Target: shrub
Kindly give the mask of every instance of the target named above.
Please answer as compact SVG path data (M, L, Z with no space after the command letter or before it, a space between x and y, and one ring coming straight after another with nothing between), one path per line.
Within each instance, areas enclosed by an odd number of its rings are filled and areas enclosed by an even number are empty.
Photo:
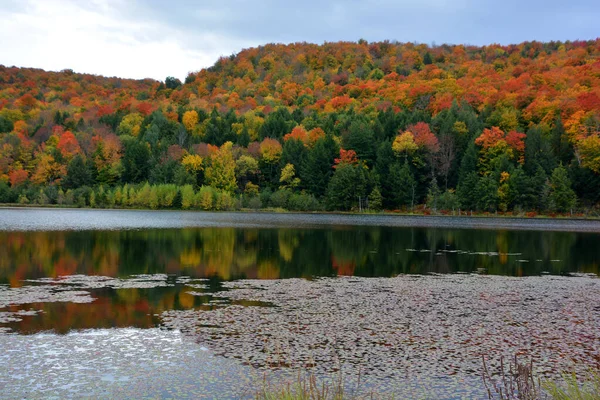
M184 209L189 209L193 207L194 205L194 198L195 194L192 185L186 185L182 187L181 192L181 208Z
M270 203L273 207L278 208L287 208L289 199L290 198L292 193L289 189L280 189L273 193L270 198Z
M255 196L255 197L250 198L248 202L248 207L252 209L258 209L262 208L262 204L261 200L259 196Z
M308 194L302 193L295 193L290 196L287 203L290 210L299 211L315 211L320 209L320 205L314 196Z
M199 191L195 196L195 205L200 208L204 210L212 210L213 206L215 194L214 196L214 190L209 186L202 186Z

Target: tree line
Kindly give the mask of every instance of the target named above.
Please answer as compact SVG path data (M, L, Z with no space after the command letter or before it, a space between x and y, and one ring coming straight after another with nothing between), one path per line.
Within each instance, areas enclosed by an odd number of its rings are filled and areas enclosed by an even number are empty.
M55 125L30 179L22 179L13 172L9 182L0 182L0 202L112 207L172 208L215 210L274 207L298 210L347 210L367 208L373 210L412 210L423 205L432 210L569 212L577 208L597 204L600 194L600 180L597 174L579 163L575 148L566 140L561 120L553 120L553 126L537 125L522 133L515 131L506 132L497 126L486 127L485 118L466 103L456 103L433 117L421 111L395 111L390 109L369 115L352 111L324 114L313 113L307 116L282 107L266 115L258 113L240 117L231 111L224 114L215 109L210 114L199 110L185 110L177 120L167 118L160 110L141 118L111 114L102 119L105 124L112 124L115 133L92 137L87 155L75 135L61 125ZM257 118L265 119L260 127L251 132Z

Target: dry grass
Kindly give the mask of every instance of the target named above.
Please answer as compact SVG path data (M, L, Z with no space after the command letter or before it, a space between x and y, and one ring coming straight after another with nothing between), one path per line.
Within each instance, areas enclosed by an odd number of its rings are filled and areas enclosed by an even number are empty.
M321 379L311 372L305 372L299 371L295 381L281 384L272 384L265 377L262 386L255 395L255 399L260 400L341 400L345 399L362 400L378 398L374 392L364 395L359 395L360 383L360 377L359 375L355 390L348 391L341 373L337 375L332 379Z
M486 364L485 357L482 357L483 363L483 381L490 399L511 400L538 400L542 399L561 400L600 400L600 371L590 370L583 380L578 379L575 374L564 374L561 382L540 379L534 377L532 360L520 362L516 355L507 368L502 358L500 375L497 379L493 379Z

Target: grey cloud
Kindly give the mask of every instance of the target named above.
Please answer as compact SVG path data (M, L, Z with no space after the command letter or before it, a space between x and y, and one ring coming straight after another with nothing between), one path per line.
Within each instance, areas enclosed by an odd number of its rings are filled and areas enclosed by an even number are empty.
M201 1L183 0L168 3L161 0L139 0L136 8L147 18L154 19L188 32L208 32L221 36L261 43L305 41L320 43L327 41L367 39L447 43L465 43L476 44L499 43L507 44L529 40L544 40L593 39L598 34L595 21L600 17L600 3L590 0L561 1L555 0L508 1L472 0L376 1L325 1L309 0L301 2L273 1Z

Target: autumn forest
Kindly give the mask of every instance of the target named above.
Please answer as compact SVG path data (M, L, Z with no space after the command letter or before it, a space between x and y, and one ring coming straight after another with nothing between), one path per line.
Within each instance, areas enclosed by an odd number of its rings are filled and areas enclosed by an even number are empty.
M570 42L530 42L506 46L426 45L390 42L268 44L219 59L213 66L188 75L184 82L169 76L164 81L119 79L71 72L0 66L0 203L103 207L172 208L213 210L270 208L294 210L352 210L455 211L526 213L587 213L600 207L600 39Z

